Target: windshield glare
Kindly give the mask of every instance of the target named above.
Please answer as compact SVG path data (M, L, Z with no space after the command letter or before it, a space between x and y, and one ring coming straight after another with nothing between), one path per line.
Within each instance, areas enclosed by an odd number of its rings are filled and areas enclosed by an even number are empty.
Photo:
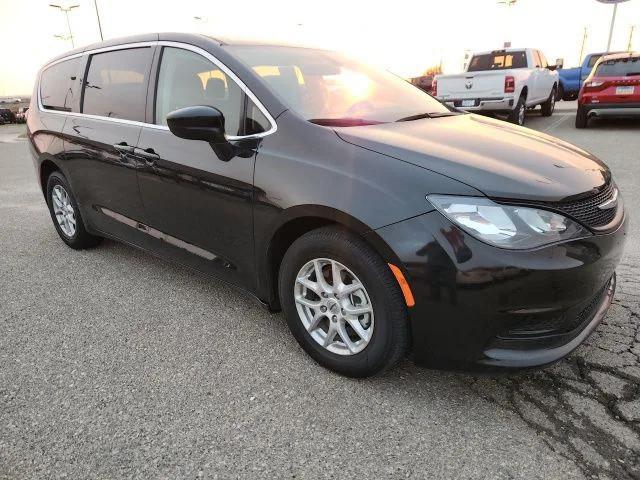
M323 125L346 126L394 122L413 115L451 113L451 110L421 90L395 75L369 67L334 52L292 47L250 46L227 47L242 61L254 70L281 99L293 110L308 120Z

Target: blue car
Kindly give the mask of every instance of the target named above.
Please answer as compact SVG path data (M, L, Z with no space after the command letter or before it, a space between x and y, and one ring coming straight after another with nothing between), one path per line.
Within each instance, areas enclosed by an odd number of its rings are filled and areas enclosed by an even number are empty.
M589 75L593 67L600 58L604 55L612 53L622 53L620 52L602 52L598 53L593 53L589 54L585 57L581 66L569 69L558 69L560 84L558 92L558 99L569 101L577 99L581 86Z

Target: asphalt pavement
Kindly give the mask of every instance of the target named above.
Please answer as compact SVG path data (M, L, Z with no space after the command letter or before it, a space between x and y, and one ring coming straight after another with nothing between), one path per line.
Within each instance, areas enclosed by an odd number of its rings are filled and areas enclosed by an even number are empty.
M222 283L109 240L86 252L71 250L57 237L40 191L21 126L0 126L0 479L65 478L545 478L640 478L640 251L638 222L633 220L614 304L600 328L572 356L545 370L506 376L473 375L422 369L405 360L398 368L370 380L350 380L320 368L300 349L288 331L281 314L269 314L245 294ZM601 122L586 131L574 129L572 105L563 105L551 119L532 111L526 126L563 138L595 153L611 166L629 212L640 208L640 123Z

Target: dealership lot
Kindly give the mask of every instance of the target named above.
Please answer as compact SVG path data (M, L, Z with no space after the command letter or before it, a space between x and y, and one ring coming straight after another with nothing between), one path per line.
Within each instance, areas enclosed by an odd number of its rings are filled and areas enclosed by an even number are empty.
M496 377L441 372L416 368L409 361L380 377L359 381L342 378L317 366L297 345L289 333L282 316L268 314L247 295L228 286L110 240L93 250L76 252L64 246L56 234L37 185L25 139L18 138L24 127L0 126L0 381L0 478L226 477L345 477L580 478L640 478L640 226L633 220L626 253L619 271L618 294L604 324L571 357L543 371ZM574 129L574 104L559 103L556 115L545 119L536 111L527 118L527 126L563 138L595 153L612 167L629 212L640 208L640 122L600 121L587 130Z

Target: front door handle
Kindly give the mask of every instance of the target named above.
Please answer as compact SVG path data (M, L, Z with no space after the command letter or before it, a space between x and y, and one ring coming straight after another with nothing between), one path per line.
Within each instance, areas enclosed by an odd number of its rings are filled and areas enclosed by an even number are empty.
M139 148L135 148L134 153L138 156L143 158L148 166L154 166L156 162L161 157L151 148L143 149Z

